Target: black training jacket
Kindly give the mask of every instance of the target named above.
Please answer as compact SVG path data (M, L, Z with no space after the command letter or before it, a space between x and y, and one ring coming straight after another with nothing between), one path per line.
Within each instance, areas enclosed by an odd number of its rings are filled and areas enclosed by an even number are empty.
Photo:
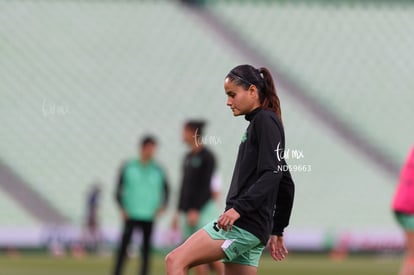
M288 225L293 204L294 192L294 184L285 160L283 158L283 151L285 147L285 139L283 126L275 113L271 111L259 108L244 117L251 122L250 123L241 141L230 187L226 201L226 210L233 208L240 214L240 218L235 222L235 225L248 231L260 239L264 245L266 244L270 235L283 235L284 228Z
M183 164L183 175L179 201L178 210L183 212L187 212L191 209L199 210L212 198L211 187L211 179L216 166L214 155L204 146L199 152L189 152L185 157Z

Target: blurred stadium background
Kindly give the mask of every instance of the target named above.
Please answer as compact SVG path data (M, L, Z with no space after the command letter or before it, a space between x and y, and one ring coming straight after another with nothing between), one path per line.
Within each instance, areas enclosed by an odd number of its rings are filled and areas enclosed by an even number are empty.
M173 189L169 213L158 221L155 245L159 248L171 247L174 241L169 233L170 216L175 207L180 177L180 162L186 149L181 141L181 127L186 118L203 118L209 122L205 139L207 145L217 154L224 197L230 180L238 144L246 123L243 118L234 119L225 104L222 79L233 66L246 63L268 67L273 72L281 101L288 147L297 191L293 215L286 239L291 249L317 251L341 247L353 251L399 251L402 247L402 235L395 223L389 206L400 167L409 148L413 144L414 128L412 124L414 95L413 91L414 4L410 1L328 0L230 1L206 0L197 4L185 4L177 1L43 0L11 1L1 0L0 8L0 248L46 248L54 239L66 246L78 239L84 217L86 193L94 182L102 183L103 196L100 208L101 223L107 246L111 248L117 238L120 223L113 195L119 167L124 160L135 156L137 140L144 133L154 133L160 141L158 157L167 171Z

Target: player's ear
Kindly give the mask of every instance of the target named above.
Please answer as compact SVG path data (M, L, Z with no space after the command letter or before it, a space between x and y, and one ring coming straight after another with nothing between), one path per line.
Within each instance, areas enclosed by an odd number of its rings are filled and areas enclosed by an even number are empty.
M255 98L259 98L259 92L256 86L254 85L250 85L249 89L248 87L248 92L251 97Z

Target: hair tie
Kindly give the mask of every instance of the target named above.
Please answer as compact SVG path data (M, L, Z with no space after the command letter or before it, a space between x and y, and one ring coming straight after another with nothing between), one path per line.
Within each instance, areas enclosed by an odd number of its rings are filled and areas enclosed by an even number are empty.
M264 78L263 73L260 71L261 70L256 68L256 70L259 75L263 80Z

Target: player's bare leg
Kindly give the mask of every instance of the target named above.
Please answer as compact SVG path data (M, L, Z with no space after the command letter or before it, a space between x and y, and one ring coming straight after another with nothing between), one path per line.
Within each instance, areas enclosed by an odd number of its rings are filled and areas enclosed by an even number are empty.
M209 265L207 264L201 264L203 265L199 265L194 267L195 275L208 275L209 271Z
M222 261L217 261L210 263L211 268L214 270L217 275L222 275L226 274L224 272L224 265Z
M186 275L189 268L202 264L213 262L224 258L225 256L221 246L225 240L215 240L211 238L205 230L201 229L195 233L182 244L167 255L165 259L166 263L166 275Z
M204 264L200 265L194 267L195 273L197 275L208 275L210 271L211 270L212 270L218 275L224 275L224 265L221 260L213 262L212 262L208 264Z
M414 231L406 231L405 235L406 237L406 252L403 264L400 273L400 275L414 275Z

